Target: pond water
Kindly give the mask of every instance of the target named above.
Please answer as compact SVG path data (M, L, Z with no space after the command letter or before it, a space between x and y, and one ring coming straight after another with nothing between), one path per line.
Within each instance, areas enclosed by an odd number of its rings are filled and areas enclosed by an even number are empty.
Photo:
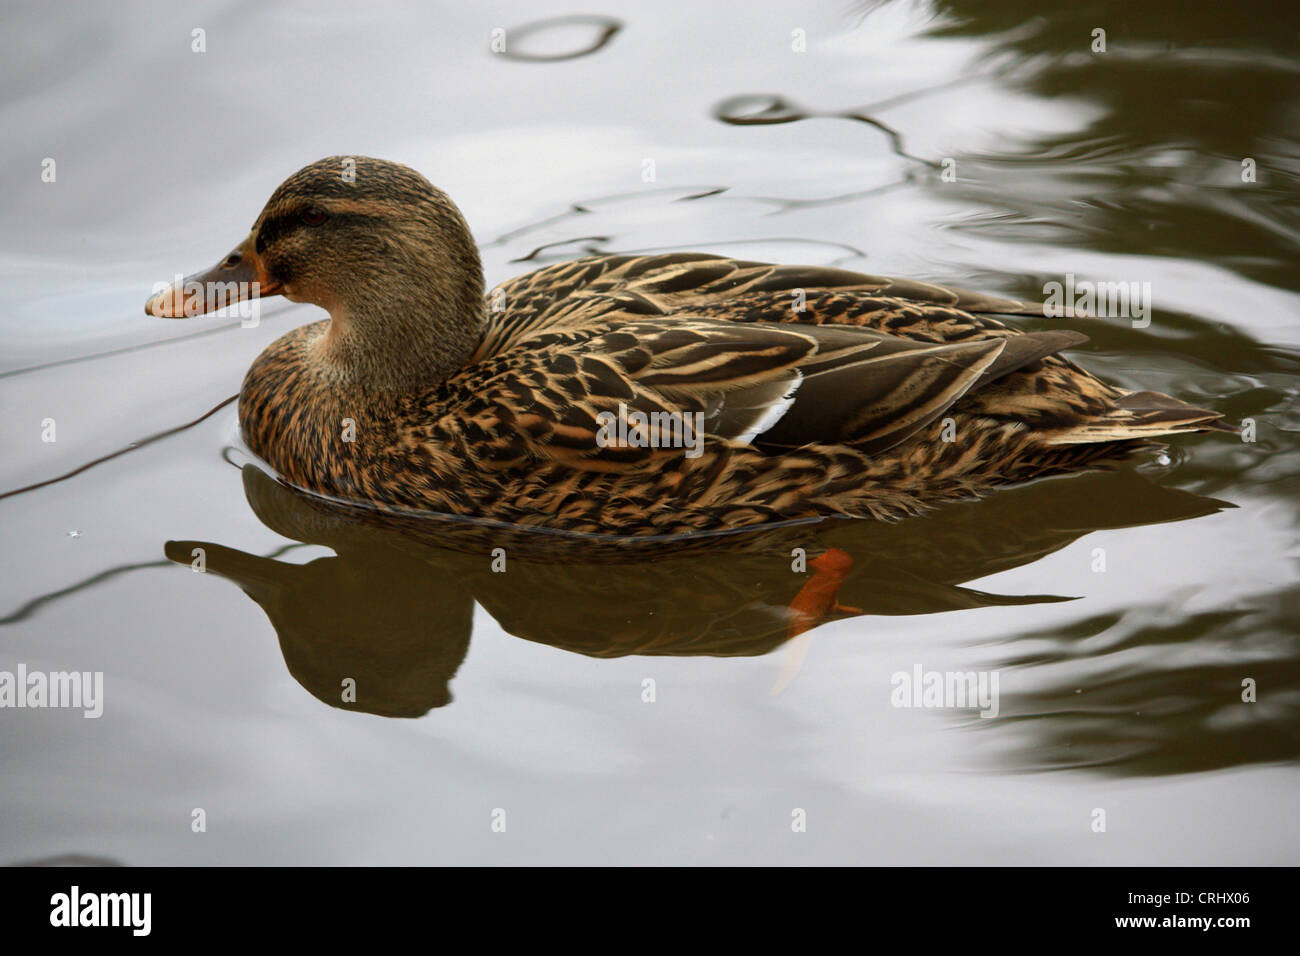
M0 670L103 672L102 717L71 709L0 709L0 861L74 857L127 864L325 863L719 863L1194 864L1299 862L1300 642L1296 563L1300 301L1300 21L1288 5L1180 3L1177 17L1150 5L1080 2L1037 17L1034 4L743 2L681 6L603 2L599 17L520 29L574 11L558 4L205 4L198 13L152 3L15 7L4 12L0 231L0 492L27 488L129 447L75 476L1 499ZM152 284L211 264L242 237L273 187L306 162L338 153L381 156L415 166L457 200L481 244L489 283L585 253L687 249L910 276L1034 300L1064 278L1150 283L1151 319L1061 319L1090 336L1078 360L1115 383L1161 390L1255 424L1254 440L1197 434L1118 472L1049 480L909 522L794 531L855 556L838 616L790 640L791 538L750 554L514 564L498 575L483 552L439 548L322 511L243 464L232 405L151 444L140 440L194 420L236 392L245 369L269 342L320 311L274 299L254 329L222 316L168 323L140 314ZM999 711L896 706L896 674L996 671ZM342 700L339 675L356 675L358 700ZM190 570L202 546L210 574Z

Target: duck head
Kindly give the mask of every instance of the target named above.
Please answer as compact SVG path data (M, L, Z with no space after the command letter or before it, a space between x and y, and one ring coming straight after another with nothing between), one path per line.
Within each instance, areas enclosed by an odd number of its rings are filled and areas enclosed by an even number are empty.
M441 380L465 365L479 343L485 319L483 277L477 249L467 225L451 199L414 170L397 163L357 156L324 158L298 171L275 190L245 239L217 265L158 292L145 305L146 314L185 319L247 299L275 295L324 307L332 319L323 336L314 341L312 358L335 377L363 386L406 388Z

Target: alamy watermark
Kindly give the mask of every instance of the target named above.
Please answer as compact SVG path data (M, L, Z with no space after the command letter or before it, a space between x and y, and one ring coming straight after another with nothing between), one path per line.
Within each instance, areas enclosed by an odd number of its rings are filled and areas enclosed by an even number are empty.
M229 308L235 316L239 317L243 328L256 327L260 321L260 300L261 284L257 282L187 280L178 273L172 282L159 282L152 285L150 304L151 313L157 317L191 317Z
M602 411L595 416L600 425L595 439L600 447L673 448L684 448L686 458L697 458L702 454L704 437L703 412L656 411L648 413L637 410L630 410L620 402L618 412Z
M56 927L119 927L130 928L134 936L148 936L151 931L151 892L98 893L81 891L79 885L72 885L67 893L56 893L51 898L50 925Z
M103 712L103 672L54 672L28 671L27 665L19 663L15 672L0 669L0 708L63 708L82 709L84 718L99 718Z
M897 671L891 677L891 703L895 708L979 709L981 718L995 718L999 712L999 671L925 671L921 664L914 664L912 671Z
M1076 279L1074 273L1067 273L1064 282L1050 281L1043 286L1043 315L1049 318L1097 317L1131 319L1133 328L1145 328L1150 324L1151 304L1151 283L1147 281L1096 282Z

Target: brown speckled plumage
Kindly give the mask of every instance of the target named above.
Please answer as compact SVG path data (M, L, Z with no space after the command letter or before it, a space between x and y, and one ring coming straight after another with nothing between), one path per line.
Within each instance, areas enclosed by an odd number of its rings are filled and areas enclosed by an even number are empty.
M1152 392L1132 393L1107 385L1056 353L1085 339L1065 331L1023 333L977 312L1028 312L1025 305L908 280L882 279L830 268L777 266L693 253L646 256L596 256L547 267L484 292L477 252L452 201L404 166L356 157L356 182L342 182L338 156L309 166L278 189L250 235L258 270L294 298L323 304L333 316L277 339L252 365L241 392L238 415L246 442L285 480L308 491L389 510L448 513L591 534L668 535L826 516L896 518L1005 484L1079 469L1131 453L1159 435L1213 428L1216 414ZM601 446L598 415L621 406L638 411L700 414L706 428L698 458L672 447ZM327 213L324 225L303 225L303 207Z

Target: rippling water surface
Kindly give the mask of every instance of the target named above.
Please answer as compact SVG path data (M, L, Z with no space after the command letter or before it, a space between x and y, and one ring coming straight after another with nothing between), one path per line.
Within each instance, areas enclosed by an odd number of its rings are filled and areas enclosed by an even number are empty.
M221 317L169 324L140 314L153 283L209 264L237 242L280 179L323 154L370 154L413 164L455 197L480 239L489 283L587 252L687 249L918 277L1031 299L1063 277L1151 283L1152 320L1061 319L1092 337L1080 360L1118 384L1159 389L1256 424L1256 441L1197 435L1122 471L1040 483L904 524L792 530L752 553L513 563L500 575L480 549L444 547L321 509L241 464L232 407L67 479L1 500L0 669L103 671L104 716L93 721L72 710L0 710L0 859L18 861L74 854L127 863L456 862L1296 863L1300 693L1296 537L1300 269L1300 23L1286 5L1076 3L1042 18L1031 3L743 3L682 7L608 2L579 17L560 4L206 6L200 14L144 3L10 8L1 40L0 238L0 491L39 483L198 417L231 394L262 347L319 311L276 300L255 329ZM805 579L790 572L791 546L837 546L856 558L840 599L853 609L792 640L788 607ZM891 676L915 669L999 673L1000 713L893 707ZM341 701L340 674L357 680L357 703ZM190 573L190 554L201 545L211 573Z

